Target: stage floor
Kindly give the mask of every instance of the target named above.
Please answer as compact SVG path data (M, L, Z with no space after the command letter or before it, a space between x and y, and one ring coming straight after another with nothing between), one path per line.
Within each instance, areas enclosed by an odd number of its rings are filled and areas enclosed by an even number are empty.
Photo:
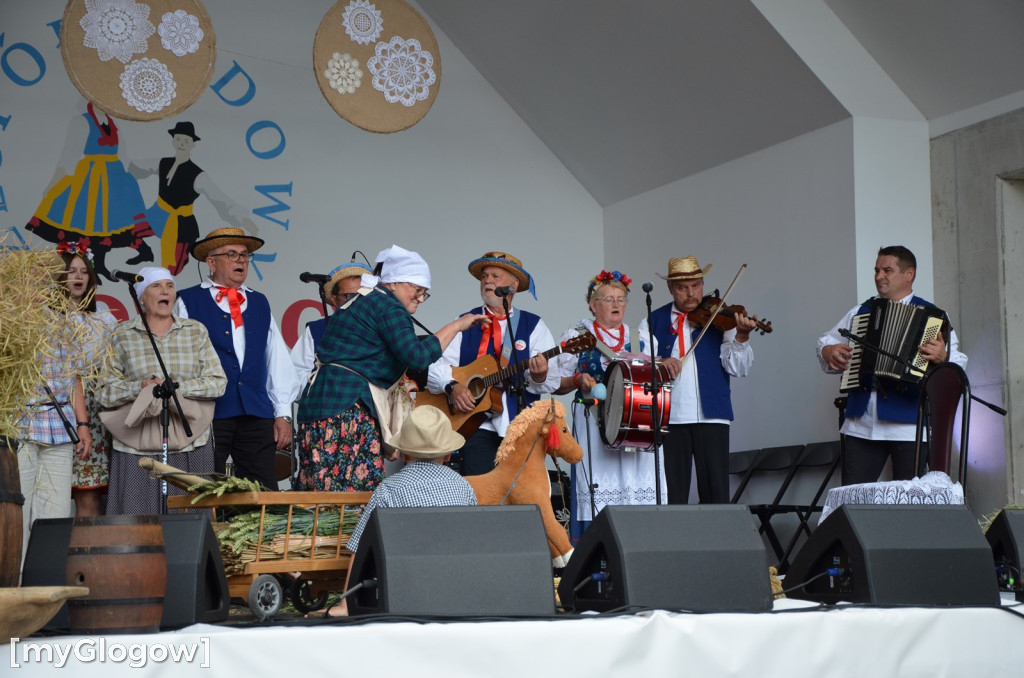
M19 677L51 675L57 665L76 676L108 678L164 674L214 676L287 676L299 671L332 675L349 672L373 675L460 678L546 676L655 676L660 675L836 678L874 676L1018 677L1024 674L1024 605L1007 600L1001 608L888 608L861 606L822 607L801 601L777 600L772 612L694 614L654 611L625 616L579 616L532 620L468 620L429 622L399 619L373 620L314 620L262 625L196 625L174 632L146 635L35 637L0 646L0 666L17 669ZM191 662L181 658L192 651Z

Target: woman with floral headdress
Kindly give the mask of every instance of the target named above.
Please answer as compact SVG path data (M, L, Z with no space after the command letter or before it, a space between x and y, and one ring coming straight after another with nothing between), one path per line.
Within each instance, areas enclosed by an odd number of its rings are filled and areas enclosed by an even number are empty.
M620 450L604 446L595 412L587 412L588 404L576 403L573 407L573 435L586 452L584 459L571 468L571 498L570 537L575 544L593 517L606 505L655 504L655 463L652 455ZM603 270L589 281L585 297L592 317L582 319L560 337L560 343L579 335L578 327L583 326L616 355L628 353L633 349L629 341L629 328L624 321L631 281L623 272ZM591 389L600 382L610 361L595 349L578 354L562 353L556 358L562 383L556 394L575 393L576 400L591 396ZM660 487L666 488L663 479Z
M99 371L107 345L107 338L117 322L109 311L98 311L95 297L97 279L89 258L89 249L81 242L62 242L56 248L64 264L64 271L59 278L73 307L79 311L77 318L89 327L82 353L83 360L92 362L82 371L87 375ZM109 470L109 435L99 419L100 406L94 395L95 379L87 378L83 383L86 400L87 418L93 442L92 448L86 458L76 454L73 460L71 494L75 504L76 518L102 515L101 496L107 489Z

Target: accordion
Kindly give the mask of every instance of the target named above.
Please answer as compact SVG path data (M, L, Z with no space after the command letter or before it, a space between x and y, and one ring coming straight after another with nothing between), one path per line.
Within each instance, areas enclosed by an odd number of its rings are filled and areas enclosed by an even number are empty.
M938 337L946 324L946 315L940 308L916 306L879 298L872 301L870 311L854 316L850 329L852 350L848 367L842 374L840 391L844 393L871 386L874 378L880 378L915 383L923 379L929 361L918 351L921 344ZM875 350L871 345L897 357L911 366ZM869 346L857 341L856 337L862 338Z

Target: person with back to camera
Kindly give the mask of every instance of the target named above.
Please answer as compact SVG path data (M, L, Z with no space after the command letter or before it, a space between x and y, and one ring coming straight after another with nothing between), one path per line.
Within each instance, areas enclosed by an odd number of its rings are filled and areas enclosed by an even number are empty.
M378 508L438 507L443 506L477 506L477 498L472 488L464 478L446 465L454 451L463 446L465 439L452 429L449 419L439 410L431 406L422 406L415 409L405 421L399 434L393 442L406 464L398 473L386 478L374 492L364 509L357 525L345 546L353 555L357 552L361 536L374 510ZM347 612L347 601L343 600L339 604L329 609L326 616L344 616ZM348 590L348 577L344 588Z

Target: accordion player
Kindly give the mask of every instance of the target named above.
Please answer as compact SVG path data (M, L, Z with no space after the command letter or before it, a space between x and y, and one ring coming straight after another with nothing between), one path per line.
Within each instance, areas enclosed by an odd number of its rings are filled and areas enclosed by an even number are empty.
M876 379L897 382L918 383L924 376L930 362L920 351L921 344L941 336L946 346L950 344L950 324L944 311L936 307L906 304L878 297L865 304L868 311L854 315L848 335L852 349L848 366L842 374L840 390L844 393L871 387Z

